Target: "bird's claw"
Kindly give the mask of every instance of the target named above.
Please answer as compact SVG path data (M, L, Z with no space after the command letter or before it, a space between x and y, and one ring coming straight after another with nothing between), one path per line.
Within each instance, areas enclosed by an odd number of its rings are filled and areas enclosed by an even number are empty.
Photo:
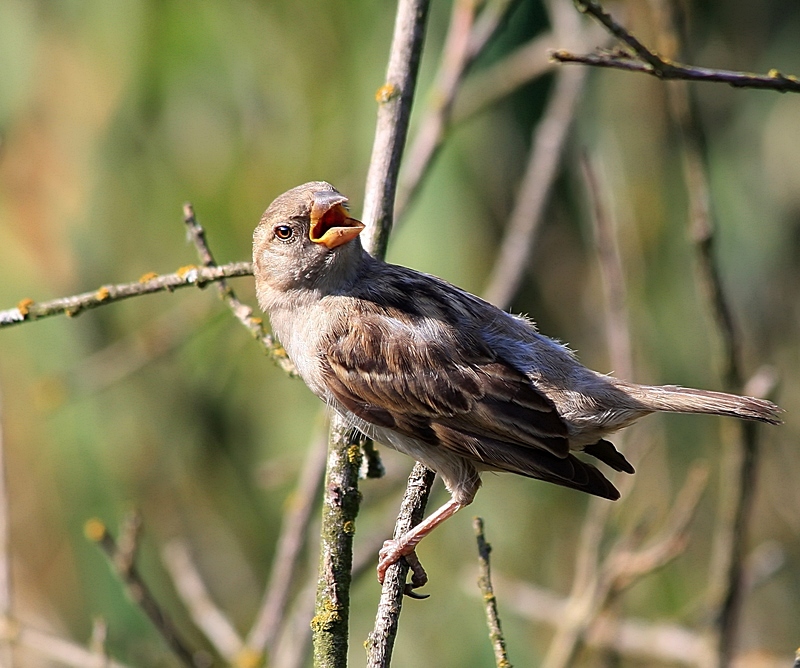
M396 540L386 540L379 554L379 562L377 568L378 581L383 585L387 568L404 558L412 573L411 581L404 586L404 594L412 598L419 599L427 599L428 595L419 594L413 591L423 586L428 582L428 576L413 548Z

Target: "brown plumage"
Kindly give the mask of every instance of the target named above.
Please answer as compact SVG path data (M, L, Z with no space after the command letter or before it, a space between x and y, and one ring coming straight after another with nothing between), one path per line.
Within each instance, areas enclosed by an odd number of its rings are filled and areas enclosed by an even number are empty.
M596 373L584 367L566 347L540 334L530 320L508 314L441 279L370 257L357 239L363 225L348 215L345 198L326 182L311 182L284 193L269 206L254 233L254 259L257 295L260 305L270 316L272 327L310 389L367 435L411 456L439 472L453 499L399 541L388 541L381 553L379 577L436 525L473 500L480 485L481 470L505 471L536 478L610 499L620 498L617 490L596 467L572 454L580 450L618 471L633 473L633 468L605 437L649 413L660 411L718 414L778 424L780 408L765 400L673 386L643 386Z

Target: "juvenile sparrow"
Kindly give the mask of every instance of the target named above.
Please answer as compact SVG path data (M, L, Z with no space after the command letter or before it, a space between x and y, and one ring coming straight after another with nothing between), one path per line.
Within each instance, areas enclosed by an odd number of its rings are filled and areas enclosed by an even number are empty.
M452 498L402 538L384 543L377 571L381 582L389 565L412 553L422 537L473 499L481 484L480 471L505 471L536 478L613 500L620 494L597 468L572 454L580 451L621 472L634 473L632 465L604 437L655 411L724 415L777 424L781 409L766 400L674 386L644 386L600 374L581 365L569 349L538 332L531 320L510 314L438 278L373 258L362 247L359 236L365 225L349 216L345 197L326 182L310 182L287 191L269 205L255 231L253 253L258 303L269 315L273 329L308 387L362 433L422 462L441 476Z

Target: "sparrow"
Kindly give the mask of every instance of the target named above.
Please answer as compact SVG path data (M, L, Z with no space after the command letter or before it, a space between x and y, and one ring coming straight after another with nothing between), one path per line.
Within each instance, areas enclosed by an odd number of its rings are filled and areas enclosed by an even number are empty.
M532 320L509 313L439 278L374 258L363 249L359 236L365 225L349 215L346 198L327 182L317 181L298 186L277 197L267 208L254 232L253 257L257 298L275 333L309 389L368 437L413 457L439 474L452 498L401 538L387 541L379 555L378 578L382 583L387 568L402 557L415 558L414 549L424 536L475 498L483 471L509 472L557 484L611 500L619 499L619 491L596 467L575 454L587 455L617 471L634 474L634 468L606 437L642 417L657 411L719 415L779 424L781 409L767 400L683 387L642 385L595 372L582 365L566 346L539 333Z

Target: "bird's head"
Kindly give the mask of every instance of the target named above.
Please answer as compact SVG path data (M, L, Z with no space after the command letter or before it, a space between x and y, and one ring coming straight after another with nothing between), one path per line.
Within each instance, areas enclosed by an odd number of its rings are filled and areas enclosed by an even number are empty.
M268 207L254 233L253 256L257 290L260 294L270 290L285 291L306 287L315 289L334 288L363 253L358 236L365 226L351 216L345 206L348 199L327 182L310 182L294 188L277 197Z

